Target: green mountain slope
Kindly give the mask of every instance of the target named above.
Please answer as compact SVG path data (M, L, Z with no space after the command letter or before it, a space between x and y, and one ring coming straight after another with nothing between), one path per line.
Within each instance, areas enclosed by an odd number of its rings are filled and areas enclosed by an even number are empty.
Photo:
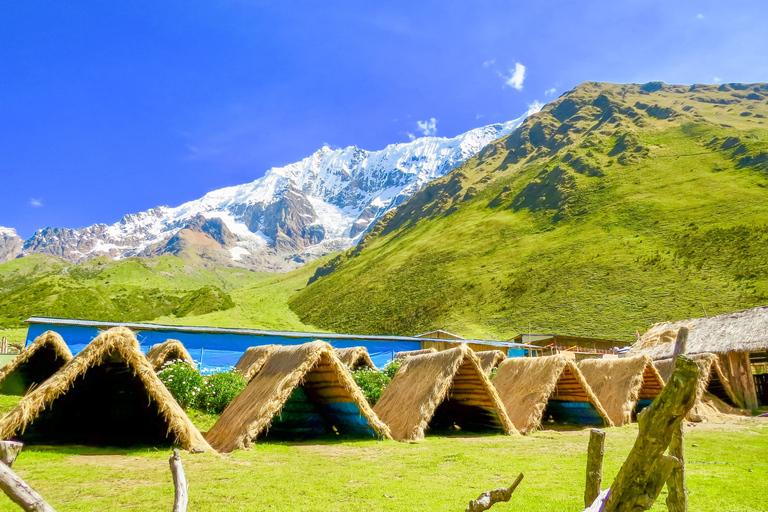
M672 86L659 83L624 85L585 83L554 101L508 136L495 142L447 176L430 184L368 232L359 246L339 256L318 270L311 284L289 302L304 322L339 331L411 334L439 327L469 336L505 338L524 331L550 331L630 338L653 322L719 313L768 303L768 85Z
M80 265L74 265L57 258L41 255L31 255L0 265L0 329L20 328L25 318L32 316L46 316L128 322L159 321L178 324L301 330L316 329L299 321L297 316L287 307L287 297L305 284L317 267L327 261L322 259L291 273L280 275L251 272L243 269L194 265L175 256L161 256L154 258L130 258L118 261L96 259ZM9 331L10 335L18 337L18 330Z

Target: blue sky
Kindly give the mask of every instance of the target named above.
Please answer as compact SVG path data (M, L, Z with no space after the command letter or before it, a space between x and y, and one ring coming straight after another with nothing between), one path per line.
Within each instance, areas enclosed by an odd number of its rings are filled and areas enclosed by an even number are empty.
M768 81L768 2L609 1L605 2L540 1L304 2L217 1L45 2L27 0L0 4L0 226L15 227L24 239L43 226L75 228L101 222L112 224L124 215L160 205L175 206L221 187L253 181L270 168L301 160L325 144L335 147L354 145L371 150L427 133L451 137L475 127L517 118L533 103L548 101L584 81L695 83Z

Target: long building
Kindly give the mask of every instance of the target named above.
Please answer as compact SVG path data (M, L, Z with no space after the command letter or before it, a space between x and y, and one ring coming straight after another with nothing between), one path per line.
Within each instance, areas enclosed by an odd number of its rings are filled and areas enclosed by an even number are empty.
M467 343L475 350L501 350L508 354L511 349L526 348L518 343L483 340L450 340L421 337L320 333L184 326L136 323L126 323L41 317L33 317L25 320L29 324L26 341L27 346L39 335L48 330L58 332L75 355L103 330L118 326L125 326L136 332L141 348L145 353L152 345L174 339L180 340L192 357L205 372L227 370L236 364L248 347L271 344L286 345L296 345L315 340L324 340L336 348L365 346L376 367L381 367L393 359L395 352L417 350L432 346L436 343Z

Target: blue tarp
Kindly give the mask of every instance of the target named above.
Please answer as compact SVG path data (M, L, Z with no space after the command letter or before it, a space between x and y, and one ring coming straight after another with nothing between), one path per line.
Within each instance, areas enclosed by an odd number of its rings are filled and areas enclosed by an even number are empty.
M318 339L329 342L335 348L362 346L366 347L374 364L380 368L393 359L395 352L421 349L421 344L417 341L381 341L346 339L341 340L329 338L324 340L321 334L316 337L289 337L278 334L270 335L261 335L222 333L198 333L182 332L169 329L165 330L138 331L137 338L144 353L155 344L164 342L168 339L178 339L187 349L194 360L200 365L200 369L205 373L228 370L235 365L248 347L271 344L286 345L297 345ZM101 332L99 327L34 323L29 326L26 343L28 345L43 332L51 330L60 334L69 347L73 354L77 354Z

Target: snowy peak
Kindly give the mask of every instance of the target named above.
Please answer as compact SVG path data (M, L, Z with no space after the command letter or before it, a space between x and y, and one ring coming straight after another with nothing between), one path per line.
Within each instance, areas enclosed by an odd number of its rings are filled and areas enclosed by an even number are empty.
M165 206L126 216L111 226L99 224L77 230L45 228L36 232L20 249L6 250L7 254L47 253L78 263L102 255L117 259L132 256L152 256L160 254L198 255L211 264L240 266L265 271L287 271L329 252L344 250L355 244L361 235L385 213L401 204L429 182L444 175L473 156L489 142L511 133L530 112L519 119L475 129L453 138L425 137L406 143L393 144L379 151L368 151L355 146L339 149L324 146L303 160L283 167L269 169L262 178L246 184L215 190L198 199L173 208ZM13 244L4 241L1 246Z
M21 253L23 245L23 240L18 235L15 229L0 226L0 263L4 263L17 257Z

